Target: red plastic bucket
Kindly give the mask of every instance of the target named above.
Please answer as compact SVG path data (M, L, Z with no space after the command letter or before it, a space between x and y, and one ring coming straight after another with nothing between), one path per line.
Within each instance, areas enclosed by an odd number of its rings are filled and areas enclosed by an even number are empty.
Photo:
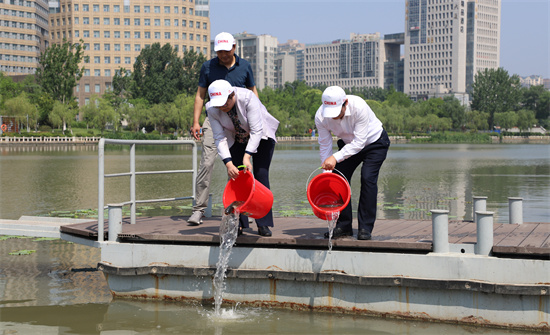
M236 201L245 202L237 208L239 212L253 218L258 219L264 217L271 210L273 203L273 195L271 191L253 177L252 173L247 170L241 170L237 178L229 180L224 190L222 200L225 209L227 207Z
M349 184L345 178L338 174L334 173L321 173L314 177L309 183L307 187L307 197L315 215L324 220L333 220L333 213L340 212L348 205L351 195L351 190Z

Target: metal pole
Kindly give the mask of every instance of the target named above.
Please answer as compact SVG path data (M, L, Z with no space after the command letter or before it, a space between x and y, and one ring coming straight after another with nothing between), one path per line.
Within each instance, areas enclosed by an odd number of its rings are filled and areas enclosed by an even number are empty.
M522 202L523 198L519 197L510 197L508 198L509 202L509 223L512 224L522 224L523 222L523 217Z
M130 199L131 203L130 206L131 224L136 224L136 170L135 165L136 167L135 160L136 156L135 155L135 143L130 146L130 174L131 172L130 181Z
M448 230L448 210L431 210L432 216L432 229L433 253L449 253Z
M116 242L118 240L118 236L122 231L122 204L108 204L108 241L112 242Z
M104 239L104 153L105 139L101 138L99 142L98 147L98 213L98 241L103 243Z
M479 211L486 211L486 203L487 197L485 196L473 196L473 222L477 222L476 216L476 212Z
M493 218L494 212L489 212L479 211L476 212L477 222L477 242L475 246L475 254L488 256L491 253L493 245Z

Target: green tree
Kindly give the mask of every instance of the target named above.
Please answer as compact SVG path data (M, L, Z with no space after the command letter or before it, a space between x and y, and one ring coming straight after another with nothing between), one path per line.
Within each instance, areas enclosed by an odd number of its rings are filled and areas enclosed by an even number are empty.
M3 72L0 72L0 108L4 106L4 102L9 99L16 97L21 93L22 89L20 84L14 82L11 77L5 76Z
M197 90L200 73L201 66L207 59L202 53L198 53L194 51L186 51L183 56L182 62L183 68L182 87L183 91L190 95L194 95Z
M83 39L78 43L72 43L65 41L62 45L54 44L47 48L45 52L40 55L39 66L36 73L36 78L45 93L50 94L52 98L65 104L70 103L74 101L73 91L77 83L81 78L85 70L84 67L79 67L84 57Z
M94 94L87 105L83 106L81 110L85 121L94 127L101 130L102 136L106 128L107 124L112 123L117 129L118 125L118 119L117 114L115 110L107 100L99 97Z
M485 112L481 112L476 110L474 110L466 112L465 116L467 128L473 130L485 130L489 128L489 113Z
M149 117L149 103L144 99L131 99L128 104L124 104L121 108L123 115L126 119L130 128L136 131L140 131L145 125L146 127Z
M50 123L53 127L58 127L63 126L63 131L65 131L67 127L66 126L68 121L74 119L76 112L69 104L65 104L58 100L56 100L53 105L52 111L49 113L49 117L48 119Z
M518 125L517 123L518 128L522 131L526 131L533 127L536 124L535 111L523 109L517 112L518 116Z
M193 122L193 116L194 96L186 94L179 94L174 101L174 105L177 109L173 121L177 127L181 130L183 136L187 136L189 135L188 131L191 127Z
M506 111L514 111L518 110L521 96L521 90L519 78L515 75L510 77L507 71L501 68L496 69L486 69L478 72L475 76L472 91L472 102L471 109L489 113L488 123L489 129L493 130L494 118L495 113Z
M185 75L182 59L177 56L177 52L168 43L161 47L159 42L143 49L134 64L134 69L132 75L133 82L132 89L132 94L133 98L144 98L152 104L158 104L162 103L173 102L177 95L184 91L183 80Z
M443 115L451 119L452 125L452 129L460 129L464 126L465 120L465 107L461 105L460 101L454 97L447 96L443 98L444 104L442 105Z
M518 115L519 114L514 111L507 111L509 112L495 113L494 118L495 125L501 126L501 130L508 129L509 129L518 125Z
M23 93L18 96L10 99L5 102L5 111L6 115L11 116L15 116L17 121L21 124L27 124L28 128L31 124L36 131L39 113L37 107L33 104L30 101L25 93Z
M129 97L131 85L132 83L131 72L123 68L118 68L115 72L112 82L112 90L106 92L103 97L108 100L115 110L119 110L120 107L127 102Z
M531 110L535 112L535 117L542 123L547 123L550 116L550 92L545 89L542 85L537 86L532 86L529 88L523 88L523 107L526 109Z

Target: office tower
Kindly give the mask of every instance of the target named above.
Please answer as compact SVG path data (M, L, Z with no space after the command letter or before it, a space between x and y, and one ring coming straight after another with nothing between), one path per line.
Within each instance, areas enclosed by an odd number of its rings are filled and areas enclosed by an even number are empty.
M40 55L48 46L48 2L44 0L4 0L0 2L0 25L2 28L0 31L0 69L5 75L16 76L21 75L34 74L38 66Z
M275 87L282 87L287 82L304 81L304 60L305 44L300 43L296 40L288 40L287 42L278 44L276 60L276 80Z
M383 87L384 83L384 66L386 55L384 42L380 37L380 32L372 34L350 34L350 40L337 40L330 43L306 45L305 56L305 80L307 84L311 86L324 85L331 86L336 85L346 89L350 89L354 87Z
M485 69L497 69L500 65L500 38L501 16L501 0L479 0L468 2L468 25L467 29L468 35L468 43L467 68L466 91L470 93L476 73Z
M414 99L426 99L430 97L449 94L466 95L477 71L487 68L499 68L500 22L500 0L478 0L474 1L456 0L410 0L406 2L405 31L405 75L404 92Z
M243 32L244 33L235 34L234 37L236 41L236 54L250 62L252 68L257 89L260 90L266 87L275 87L275 59L277 51L277 38L269 35L256 35Z
M141 0L102 0L98 1L80 0L59 0L50 2L50 31L52 43L62 43L66 40L72 43L83 41L89 61L83 64L86 70L84 75L76 88L76 95L81 105L85 104L92 94L101 95L110 87L115 72L121 68L132 71L134 62L143 48L158 42L162 45L168 43L177 50L180 58L187 49L199 52L208 57L210 44L210 29L208 0L195 1L187 0L178 1L162 0L153 1Z

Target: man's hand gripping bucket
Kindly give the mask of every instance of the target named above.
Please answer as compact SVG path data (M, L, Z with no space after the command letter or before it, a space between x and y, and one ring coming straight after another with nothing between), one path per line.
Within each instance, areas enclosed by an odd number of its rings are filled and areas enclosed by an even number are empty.
M236 207L240 213L256 219L264 217L271 210L273 203L273 195L270 190L254 178L253 174L243 165L238 168L245 167L245 169L239 171L239 175L237 178L229 180L223 192L223 204L226 209L232 206Z
M307 198L312 208L315 215L321 219L330 221L334 218L333 214L337 212L341 212L349 203L351 196L351 189L349 183L346 178L341 175L334 173L323 173L319 174L312 179L311 176L316 170L314 170L308 179L307 192ZM333 170L336 171L341 174L339 170Z

